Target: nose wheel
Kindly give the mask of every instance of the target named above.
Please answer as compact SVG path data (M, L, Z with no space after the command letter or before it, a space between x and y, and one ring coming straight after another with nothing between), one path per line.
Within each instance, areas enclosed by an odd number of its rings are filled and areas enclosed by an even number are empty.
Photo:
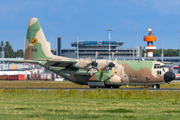
M156 85L152 85L153 89L159 89L160 87L160 85L158 84L154 84Z

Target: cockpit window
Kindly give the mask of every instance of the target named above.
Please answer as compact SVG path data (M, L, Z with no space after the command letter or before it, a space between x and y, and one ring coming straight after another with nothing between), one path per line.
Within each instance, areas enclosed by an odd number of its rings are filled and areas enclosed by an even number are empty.
M160 68L160 64L157 64L157 68Z
M167 68L167 66L166 65L162 65L162 68Z
M154 65L154 69L158 69L165 68L167 67L165 65L155 64Z
M154 66L155 70L157 68L157 64L155 64Z

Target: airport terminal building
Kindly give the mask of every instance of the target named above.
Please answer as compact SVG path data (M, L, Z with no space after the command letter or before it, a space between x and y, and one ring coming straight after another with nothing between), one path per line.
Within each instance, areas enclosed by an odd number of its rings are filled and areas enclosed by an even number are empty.
M61 51L61 56L73 58L77 58L77 54L79 54L79 58L81 59L89 58L87 57L94 58L97 50L97 52L99 52L98 58L101 59L108 59L109 57L109 41L79 41L77 45L77 43L77 42L70 43L72 47L76 47L75 49L62 49L60 50L58 49L62 47L57 47L57 51ZM110 41L110 51L115 53L115 58L118 59L122 57L132 57L133 55L133 48L118 48L123 46L124 42L112 41ZM134 56L139 57L143 57L141 56L142 52L142 47L140 46L136 46L134 49ZM77 51L77 46L78 46L79 51L78 53ZM62 42L57 42L60 43Z

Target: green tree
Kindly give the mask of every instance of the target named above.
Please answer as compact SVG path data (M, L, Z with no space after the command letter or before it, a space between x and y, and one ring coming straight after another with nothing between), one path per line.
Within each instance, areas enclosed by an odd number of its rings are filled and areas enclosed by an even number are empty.
M21 57L22 59L23 55L23 50L21 48L19 51L18 49L15 53L14 51L14 57Z
M5 58L14 58L14 50L13 50L11 45L10 45L9 41L6 41L5 50Z
M144 49L142 49L142 57L144 57L145 52L147 55L147 51Z
M2 40L1 42L1 46L4 46L4 42Z
M179 56L179 49L166 49L168 50L163 49L163 52L164 56L167 56L165 57L170 56ZM156 49L154 50L153 51L153 56L156 57L160 57L162 54L162 49ZM142 57L143 55L144 57L143 53L144 54L146 50L142 50Z
M157 49L153 50L153 56L156 57L161 56L161 49Z

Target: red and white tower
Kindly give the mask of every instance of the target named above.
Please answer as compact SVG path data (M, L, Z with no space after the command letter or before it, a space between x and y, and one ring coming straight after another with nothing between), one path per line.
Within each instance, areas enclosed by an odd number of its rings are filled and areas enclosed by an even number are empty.
M153 33L152 35L152 30L150 29L148 29L149 33L149 36L144 36L144 41L148 42L147 43L147 47L144 48L147 50L147 56L149 57L153 57L153 49L156 49L156 47L153 47L153 42L157 41L156 40L156 35L155 37Z

